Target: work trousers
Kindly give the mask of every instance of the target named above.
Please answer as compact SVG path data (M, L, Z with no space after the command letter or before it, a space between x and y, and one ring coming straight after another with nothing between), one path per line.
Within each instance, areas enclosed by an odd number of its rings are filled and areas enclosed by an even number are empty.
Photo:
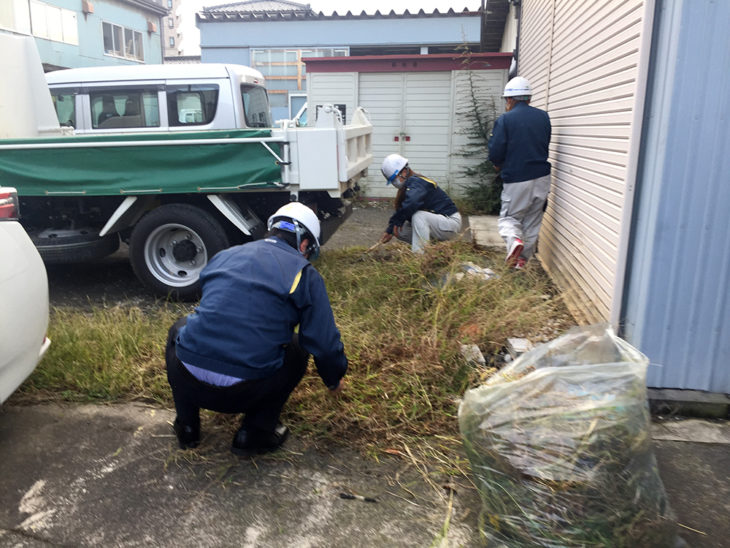
M184 425L198 428L200 423L199 412L201 408L223 413L244 413L242 425L251 431L256 430L270 432L276 427L282 409L286 401L305 373L309 356L294 340L287 346L283 364L272 376L260 379L242 381L227 387L218 387L199 380L187 369L177 357L175 350L175 343L179 330L185 323L186 318L182 318L171 327L168 334L165 356L168 381L172 390L178 420Z
M501 209L498 221L498 230L509 251L514 240L518 238L522 240L524 246L521 256L525 259L530 259L535 252L538 238L551 182L550 174L539 178L521 182L503 184L503 189L501 195Z
M457 212L449 216L438 214L423 210L420 210L414 213L410 222L406 221L399 232L398 239L411 244L413 253L422 253L425 246L430 240L442 241L449 240L456 238L460 231L462 222L461 215Z

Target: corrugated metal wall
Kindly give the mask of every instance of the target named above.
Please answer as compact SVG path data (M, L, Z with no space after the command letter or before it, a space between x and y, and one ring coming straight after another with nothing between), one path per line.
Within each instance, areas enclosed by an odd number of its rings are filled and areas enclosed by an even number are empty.
M315 78L310 75L307 79L308 114L311 118L311 124L314 123L315 110L317 105L328 104L344 104L346 108L346 120L348 124L359 103L357 94L358 88L358 74L354 72L343 72L341 73L316 73Z
M576 2L572 0L523 0L520 42L519 73L529 79L534 88L533 105L548 110L554 127L549 156L553 167L553 186L541 234L539 258L561 288L569 305L580 322L610 321L615 304L616 278L621 265L620 248L622 231L629 229L622 220L626 200L631 198L626 183L634 174L629 173L632 127L637 99L644 6L643 0Z
M473 119L468 109L472 94L469 83L469 72L464 70L436 72L332 73L309 72L307 80L309 104L346 103L348 112L354 112L355 106L362 106L367 110L374 127L372 143L373 161L368 171L368 178L360 183L369 197L391 197L395 195L394 187L385 185L379 168L385 155L396 153L404 155L416 171L433 178L451 194L457 196L465 184L477 182L463 178L464 169L485 160L483 144L476 156L466 157L462 154L467 143L466 133ZM499 112L503 107L501 93L506 80L506 69L470 71L476 99L485 104L492 104Z
M652 387L690 389L730 394L730 214L730 13L730 2L707 0L664 0L659 6L649 87L645 136L642 142L642 163L638 180L634 239L626 288L625 337L649 356L654 367L650 367L647 382Z

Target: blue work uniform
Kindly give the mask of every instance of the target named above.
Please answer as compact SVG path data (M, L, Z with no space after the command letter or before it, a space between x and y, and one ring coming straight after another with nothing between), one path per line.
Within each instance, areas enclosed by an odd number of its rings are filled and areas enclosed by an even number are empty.
M518 101L510 111L504 113L497 119L488 142L489 160L496 166L501 168L500 173L503 183L507 184L535 179L550 174L551 164L547 161L551 136L551 125L549 117L545 111L531 106L523 101Z
M551 184L550 178L551 166L547 160L551 135L551 125L548 113L519 100L511 109L500 116L496 122L488 142L490 162L500 168L500 174L503 184L501 196L501 207L498 222L498 230L506 245L508 260L513 259L519 268L535 254L542 220Z
M458 212L457 207L447 194L433 181L427 178L413 175L405 181L406 190L405 197L399 209L394 212L390 219L386 232L393 235L393 226L401 227L406 221L410 222L417 211L424 211L449 217Z
M199 408L225 413L244 413L243 426L250 432L274 432L284 404L305 373L311 352L319 374L329 389L337 388L347 369L347 361L322 278L306 258L279 237L269 238L230 248L216 254L201 273L202 298L200 304L192 314L179 320L169 330L165 354L166 367L177 414L176 422L193 432L200 432Z
M285 349L298 325L298 344L307 352L312 354L319 374L328 387L335 388L347 370L347 361L322 277L305 257L280 238L271 237L224 250L215 255L201 273L202 301L179 332L176 344L177 357L185 364L245 380L261 379L272 375L283 365Z

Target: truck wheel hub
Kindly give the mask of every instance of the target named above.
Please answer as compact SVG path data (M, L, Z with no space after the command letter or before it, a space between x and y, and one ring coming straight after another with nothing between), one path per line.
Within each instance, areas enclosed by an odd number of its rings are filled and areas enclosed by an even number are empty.
M184 241L178 242L174 245L172 250L173 256L177 262L184 262L191 261L195 258L197 254L197 250L196 246L192 241L188 240L182 240Z

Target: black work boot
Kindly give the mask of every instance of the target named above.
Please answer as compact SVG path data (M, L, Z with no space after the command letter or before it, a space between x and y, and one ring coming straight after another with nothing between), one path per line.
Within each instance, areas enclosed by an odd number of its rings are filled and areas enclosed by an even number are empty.
M246 457L276 451L285 441L289 434L289 429L280 423L271 432L249 429L243 426L238 430L233 440L231 450L236 455Z
M175 432L181 449L195 448L199 445L200 437L200 429L199 425L195 426L183 425L176 416L173 426Z

